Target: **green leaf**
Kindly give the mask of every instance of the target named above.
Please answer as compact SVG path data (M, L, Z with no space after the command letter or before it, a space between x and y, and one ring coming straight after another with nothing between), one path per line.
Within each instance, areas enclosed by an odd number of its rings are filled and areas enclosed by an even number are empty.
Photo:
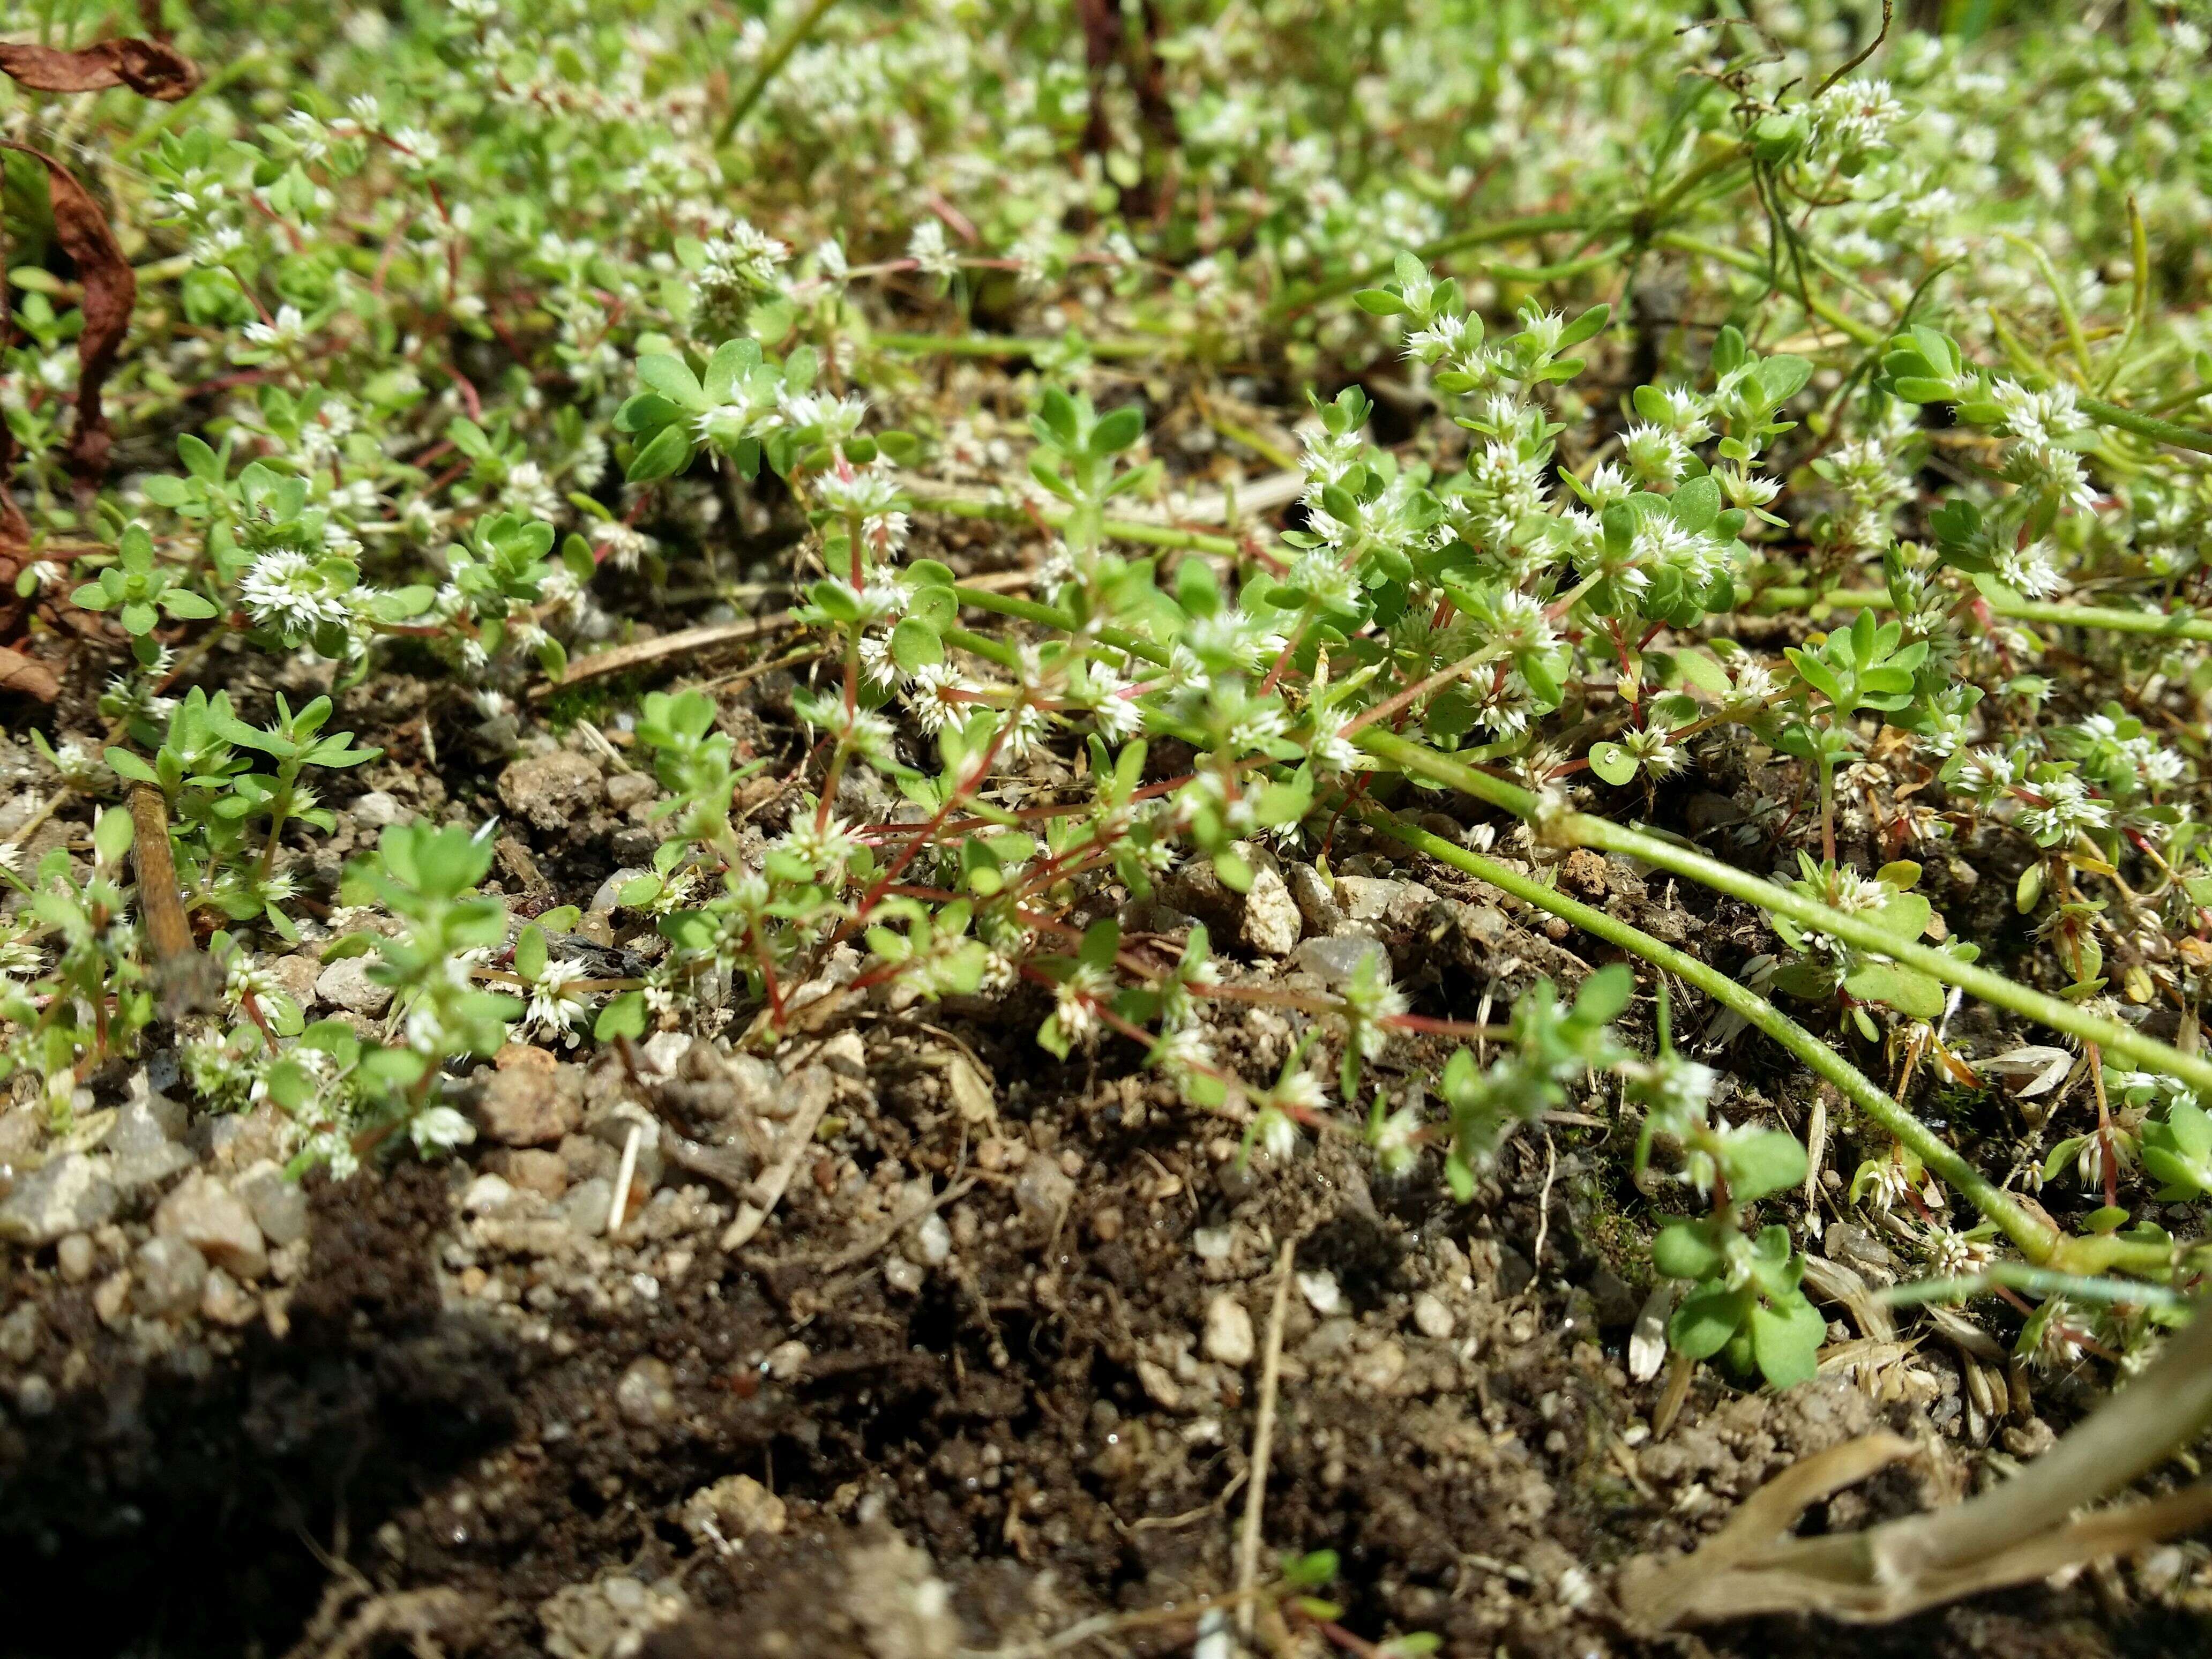
M1126 405L1102 416L1092 431L1089 447L1092 455L1103 456L1116 453L1133 446L1144 434L1143 411L1135 405Z
M1386 289L1371 288L1356 291L1352 297L1355 304L1369 313L1380 316L1407 314L1409 308L1401 296Z
M1604 782L1617 787L1626 785L1636 776L1638 765L1637 758L1620 744L1607 741L1593 744L1589 752L1589 770Z
M94 848L99 863L109 866L118 865L131 848L133 842L133 821L129 812L118 808L102 809L95 823L93 836Z
M1826 1337L1826 1322L1801 1294L1793 1294L1771 1307L1755 1307L1749 1316L1753 1348L1759 1370L1771 1386L1784 1389L1810 1379L1816 1374L1819 1351Z
M525 927L518 937L514 953L514 965L515 973L526 981L535 981L544 972L548 957L547 938L542 927L533 924Z
M695 410L705 408L708 402L704 388L687 364L679 358L668 354L648 354L640 356L637 366L639 382L681 406Z
M692 458L692 445L683 424L678 423L665 427L632 458L625 474L629 483L652 483L678 474L689 466Z
M1803 1180L1808 1166L1807 1152L1793 1134L1780 1129L1740 1130L1729 1139L1724 1154L1730 1197L1746 1203L1765 1195L1794 1187Z
M647 1010L643 991L630 991L615 997L602 1008L594 1023L594 1037L605 1042L617 1036L640 1037L645 1030Z
M1615 963L1597 969L1583 981L1575 999L1574 1012L1577 1020L1591 1024L1606 1024L1618 1018L1629 1006L1634 993L1635 981L1632 971L1626 963Z
M1679 1279L1702 1279L1718 1273L1725 1257L1713 1239L1709 1222L1683 1222L1664 1228L1654 1240L1651 1255L1655 1267L1664 1276Z
M910 674L924 667L941 664L945 659L945 651L937 629L918 617L908 617L894 629L890 642L891 656L899 667Z
M1706 1359L1723 1348L1742 1326L1752 1299L1748 1291L1731 1290L1724 1283L1702 1285L1686 1298L1668 1321L1668 1343L1674 1352L1691 1359Z

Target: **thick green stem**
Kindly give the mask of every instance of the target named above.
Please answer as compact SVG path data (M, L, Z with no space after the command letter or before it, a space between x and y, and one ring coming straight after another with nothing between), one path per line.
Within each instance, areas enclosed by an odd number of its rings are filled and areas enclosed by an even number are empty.
M2002 1230L2032 1262L2048 1265L2065 1254L2069 1244L2050 1224L2030 1212L1829 1046L1751 989L1709 964L1620 920L1470 850L1401 822L1382 809L1370 807L1362 813L1370 825L1403 843L1555 915L1686 981L1754 1025L1838 1091ZM2166 1253L2160 1249L2143 1267L2165 1265Z
M1052 606L1012 596L967 586L956 586L953 592L962 604L1072 634L1077 630L1076 619L1066 612ZM1094 629L1094 636L1104 644L1163 667L1170 660L1169 651L1128 631L1109 626Z
M1589 220L1582 212L1562 212L1525 216L1479 224L1437 240L1414 251L1425 264L1472 247L1582 229ZM1269 317L1277 319L1290 316L1390 276L1393 263L1386 261L1347 275L1293 290L1270 307Z
M836 0L813 0L783 33L773 41L750 78L735 96L716 134L717 148L727 144L745 117L792 55L802 45Z
M1243 544L1231 538L1170 525L1108 519L1103 521L1100 531L1106 538L1146 545L1205 553L1233 559L1243 552ZM962 496L916 494L908 498L916 509L1008 523L1026 523L1031 520L1031 513L1015 504ZM1076 509L1056 501L1037 508L1036 517L1056 530L1066 526Z
M2186 610L2164 612L2035 601L2014 596L1983 599L1991 613L2016 620L2103 631L2133 633L2212 642L2212 620ZM1818 605L1840 610L1894 609L1894 600L1887 591L1873 589L1822 591L1803 586L1767 588L1755 594L1747 609L1758 615L1802 609Z
M1692 880L1858 948L1917 970L1988 1002L2133 1061L2145 1069L2173 1076L2199 1091L2212 1091L2212 1060L2182 1051L2123 1024L1923 945L1896 939L1864 916L1846 914L1663 836L1577 812L1391 732L1368 728L1354 737L1359 746L1402 771L1460 790L1531 822L1540 837L1551 842L1620 853Z
M1066 349L1066 342L1059 338L984 335L954 336L890 332L871 335L868 343L876 349L910 356L938 356L995 360L1039 358ZM1166 338L1159 340L1121 339L1084 342L1082 348L1088 356L1101 360L1132 360L1176 355L1187 348L1182 341Z
M2124 430L2159 443L2212 454L2212 433L2182 425L2084 396L2076 400L2081 412L2102 424Z

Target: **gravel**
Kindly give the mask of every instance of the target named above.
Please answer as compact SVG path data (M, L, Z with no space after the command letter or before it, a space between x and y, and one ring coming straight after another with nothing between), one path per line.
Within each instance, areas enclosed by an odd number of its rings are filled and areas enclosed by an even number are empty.
M111 1220L118 1207L118 1190L102 1164L81 1152L66 1152L18 1179L14 1189L0 1205L0 1238L34 1247L52 1243L70 1233L88 1231Z
M220 1181L201 1171L188 1177L163 1200L153 1218L155 1235L179 1239L195 1248L210 1264L242 1279L258 1279L268 1270L268 1255L264 1237L246 1203Z
M1249 1310L1234 1296L1225 1291L1215 1294L1206 1308L1202 1346L1208 1358L1224 1364L1241 1368L1249 1364L1255 1352L1255 1334Z
M138 1311L153 1317L178 1318L198 1307L210 1275L205 1259L190 1244L177 1237L155 1236L141 1244L133 1257L133 1304Z
M564 829L604 802L606 789L599 766L583 756L564 750L519 761L502 772L497 782L498 796L511 811L541 831Z
M345 957L323 969L315 981L315 994L325 1003L369 1019L382 1016L392 1002L392 989L368 978L370 964L368 957Z
M1259 954L1273 957L1286 956L1299 942L1302 921L1300 911L1281 875L1273 869L1262 868L1256 872L1245 896L1239 933L1243 943Z

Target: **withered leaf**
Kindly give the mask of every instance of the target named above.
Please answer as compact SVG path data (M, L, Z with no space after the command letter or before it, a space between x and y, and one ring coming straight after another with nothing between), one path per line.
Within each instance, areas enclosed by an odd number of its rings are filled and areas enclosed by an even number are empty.
M101 210L76 178L53 158L30 146L0 139L0 149L13 149L34 160L46 170L56 236L77 268L82 288L76 422L70 449L70 465L83 485L94 486L104 475L111 440L100 404L101 387L113 366L136 301L136 277Z
M0 43L0 70L21 85L34 90L68 93L92 91L123 86L153 100L175 102L198 87L202 77L196 64L164 42L126 37L72 51L27 43Z
M51 704L58 694L58 683L53 673L42 664L13 649L0 647L0 693L9 693Z

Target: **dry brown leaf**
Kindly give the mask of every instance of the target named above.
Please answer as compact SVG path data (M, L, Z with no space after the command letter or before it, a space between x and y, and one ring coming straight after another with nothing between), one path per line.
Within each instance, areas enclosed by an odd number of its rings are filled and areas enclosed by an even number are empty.
M114 363L135 303L137 279L102 212L78 180L55 159L28 145L0 139L0 147L27 155L46 169L56 237L77 267L83 291L81 307L84 324L78 340L79 372L76 422L70 449L70 465L82 485L95 486L105 472L111 440L100 403L100 390Z
M43 703L53 703L58 693L58 682L52 672L42 664L11 648L0 647L0 692L30 697Z
M71 94L123 86L157 101L177 101L198 87L202 77L196 65L165 42L127 37L73 51L27 43L0 43L0 70L27 89Z

